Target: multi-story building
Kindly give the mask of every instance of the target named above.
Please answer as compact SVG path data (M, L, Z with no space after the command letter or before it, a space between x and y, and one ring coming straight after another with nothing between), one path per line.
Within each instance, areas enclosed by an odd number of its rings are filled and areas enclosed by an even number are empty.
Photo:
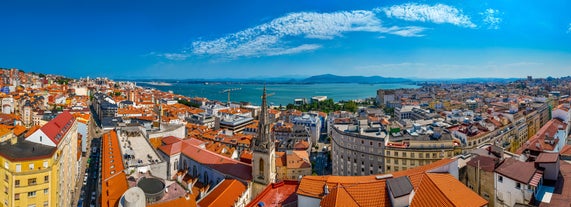
M302 177L307 175L311 175L312 171L311 163L309 159L309 155L307 151L297 150L293 151L289 150L285 152L276 152L276 172L278 180L296 180Z
M68 112L64 112L25 139L21 138L14 138L11 140L0 143L0 161L2 165L0 172L0 176L4 185L4 193L0 194L0 200L4 206L70 206L72 202L72 195L76 189L76 181L78 177L77 166L77 129L75 119Z
M451 158L460 152L459 143L455 143L450 133L446 132L441 127L425 126L421 126L415 123L414 128L400 131L391 130L391 134L386 142L384 158L385 156L385 173L403 170L425 165L439 160L443 158Z
M321 118L319 118L317 114L312 114L306 113L301 116L297 116L291 117L291 122L295 125L302 125L308 127L310 131L311 141L311 143L317 143L318 140L321 133L321 129L322 125Z
M331 143L332 175L367 175L384 173L384 158L385 142L388 138L388 134L384 128L380 125L371 127L366 124L366 120L358 121L354 120L349 123L338 123L329 126L331 133Z

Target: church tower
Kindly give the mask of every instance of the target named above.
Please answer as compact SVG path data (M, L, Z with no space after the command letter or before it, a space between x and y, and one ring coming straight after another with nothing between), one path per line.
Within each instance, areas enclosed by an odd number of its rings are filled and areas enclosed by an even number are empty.
M270 129L270 125L268 118L266 87L264 86L262 98L261 112L259 116L258 132L256 137L252 143L253 158L252 161L252 171L253 187L252 198L258 195L267 185L275 182L276 177L275 154L275 141Z

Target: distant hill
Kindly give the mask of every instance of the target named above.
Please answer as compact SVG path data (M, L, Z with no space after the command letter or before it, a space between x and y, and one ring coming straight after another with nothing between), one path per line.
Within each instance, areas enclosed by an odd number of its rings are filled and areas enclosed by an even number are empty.
M299 81L305 83L357 83L366 84L387 83L398 83L411 82L411 80L403 78L396 78L376 76L340 76L329 74L325 74L321 75L313 76Z

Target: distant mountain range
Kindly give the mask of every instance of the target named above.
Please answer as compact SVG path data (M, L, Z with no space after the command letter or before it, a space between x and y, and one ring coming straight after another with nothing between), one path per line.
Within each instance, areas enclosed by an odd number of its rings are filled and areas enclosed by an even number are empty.
M516 81L522 78L468 78L446 79L439 79L437 78L433 79L411 78L410 79L404 78L385 77L379 76L341 76L330 74L323 74L305 78L300 76L263 77L247 78L228 78L206 79L186 79L182 80L168 79L134 79L128 80L142 83L147 82L176 83L214 83L231 84L235 83L246 84L259 84L263 83L274 84L312 84L335 83L347 83L370 84L383 84L406 83L472 83L495 82L503 83Z
M322 75L313 76L299 81L305 83L356 83L367 84L388 83L402 83L411 82L411 80L402 78L396 78L376 76L340 76L329 74Z

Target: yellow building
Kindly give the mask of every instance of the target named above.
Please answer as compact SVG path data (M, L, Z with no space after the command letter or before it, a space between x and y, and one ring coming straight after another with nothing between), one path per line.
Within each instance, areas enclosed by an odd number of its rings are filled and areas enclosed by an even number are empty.
M67 112L66 111L26 138L14 139L0 143L0 187L3 191L0 195L0 206L28 207L33 206L37 207L58 206L69 206L72 202L72 195L77 179L77 129L75 119Z

